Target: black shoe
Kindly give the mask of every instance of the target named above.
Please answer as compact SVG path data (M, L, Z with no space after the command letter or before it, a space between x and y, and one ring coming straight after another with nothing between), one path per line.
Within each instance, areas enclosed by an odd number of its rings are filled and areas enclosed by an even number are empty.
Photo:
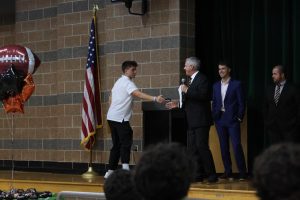
M226 173L222 174L219 178L219 179L230 180L228 181L233 181L233 177L232 174L227 174Z
M197 177L199 178L196 178L196 182L201 182L201 183L205 180L201 177Z
M240 174L239 179L239 181L243 181L247 180L247 175L245 174Z
M210 183L214 183L218 182L218 178L217 175L210 175L207 180L209 184Z
M197 176L194 180L193 182L196 182L194 183L199 182L203 182L204 181L203 176Z

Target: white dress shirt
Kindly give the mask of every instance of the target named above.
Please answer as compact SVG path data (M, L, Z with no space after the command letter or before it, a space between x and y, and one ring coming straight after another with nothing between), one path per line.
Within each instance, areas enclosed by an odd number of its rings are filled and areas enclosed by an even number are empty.
M222 102L222 106L221 111L225 111L224 101L228 87L230 79L230 77L228 80L224 81L221 80L221 90Z

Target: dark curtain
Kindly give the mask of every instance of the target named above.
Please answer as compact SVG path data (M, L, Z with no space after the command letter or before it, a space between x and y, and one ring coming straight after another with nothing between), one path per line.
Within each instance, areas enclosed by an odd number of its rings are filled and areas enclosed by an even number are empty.
M249 171L251 172L254 158L269 144L264 133L262 106L265 86L272 84L271 70L277 64L282 64L286 67L288 80L297 84L300 84L300 0L294 0L200 0L196 2L196 55L201 59L204 72L213 81L219 80L218 75L218 61L225 60L231 64L233 78L242 80L247 98L248 140L248 159Z

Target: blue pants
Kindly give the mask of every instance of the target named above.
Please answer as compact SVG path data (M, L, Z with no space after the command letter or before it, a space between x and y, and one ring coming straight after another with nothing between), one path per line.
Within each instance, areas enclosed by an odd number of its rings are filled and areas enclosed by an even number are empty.
M216 127L219 138L220 145L221 149L221 153L224 167L225 169L225 173L227 174L231 174L232 172L232 165L230 153L229 138L230 137L233 148L234 153L237 166L240 173L244 175L246 172L246 167L244 154L241 143L241 134L240 125L241 124L237 123L232 126L223 126L217 123L216 122Z

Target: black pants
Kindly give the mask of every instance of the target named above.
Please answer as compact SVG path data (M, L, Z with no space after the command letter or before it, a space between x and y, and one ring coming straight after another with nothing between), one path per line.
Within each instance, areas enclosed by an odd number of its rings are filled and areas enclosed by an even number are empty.
M129 164L130 159L130 155L133 137L133 132L129 122L127 121L123 121L122 123L113 121L107 120L111 130L111 134L112 140L113 145L110 151L109 164L109 168L110 170L114 170L117 168L120 157L121 157L121 162L123 163L127 163Z
M297 126L294 127L289 129L290 130L284 130L279 127L280 126L273 125L273 126L267 129L266 131L269 141L270 145L275 144L287 142L294 143L300 143L300 128L297 129Z
M197 159L198 163L198 176L211 176L216 174L215 167L211 151L210 150L208 143L209 139L209 134L210 126L203 126L205 127L201 127L187 131L187 145L188 151L195 155Z

